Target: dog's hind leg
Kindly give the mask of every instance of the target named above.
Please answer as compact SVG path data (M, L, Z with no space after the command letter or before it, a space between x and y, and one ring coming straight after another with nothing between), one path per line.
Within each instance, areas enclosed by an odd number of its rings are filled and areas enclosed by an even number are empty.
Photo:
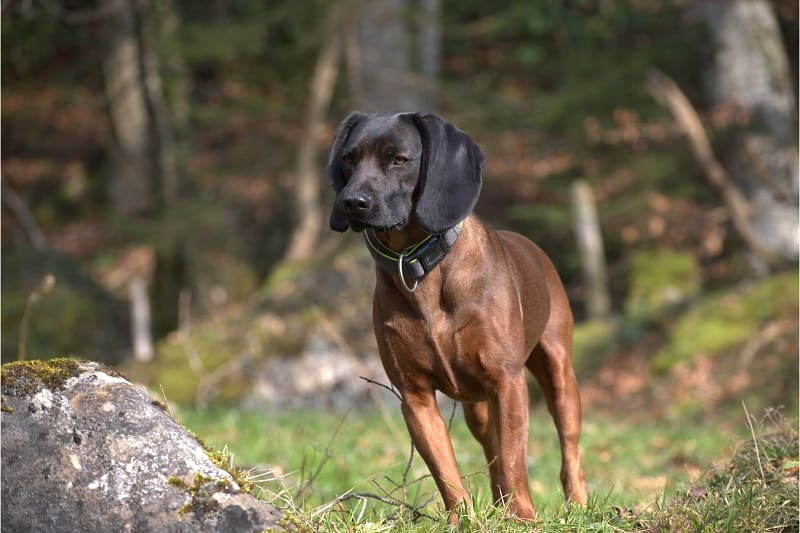
M571 323L563 323L560 328L553 328L551 323L525 364L536 378L542 390L549 411L555 423L560 441L562 457L562 464L560 476L565 496L568 501L586 505L587 495L583 471L581 467L578 445L581 433L581 406L577 383L571 362Z

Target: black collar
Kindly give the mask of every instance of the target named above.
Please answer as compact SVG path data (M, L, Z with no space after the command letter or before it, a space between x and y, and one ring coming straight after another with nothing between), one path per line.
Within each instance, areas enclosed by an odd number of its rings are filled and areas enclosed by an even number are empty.
M405 249L402 253L398 253L383 244L377 237L373 229L367 229L364 234L369 251L378 264L387 271L400 273L401 281L406 289L412 293L416 288L418 281L437 266L448 254L462 230L464 222L459 223L441 234L430 235L421 241Z

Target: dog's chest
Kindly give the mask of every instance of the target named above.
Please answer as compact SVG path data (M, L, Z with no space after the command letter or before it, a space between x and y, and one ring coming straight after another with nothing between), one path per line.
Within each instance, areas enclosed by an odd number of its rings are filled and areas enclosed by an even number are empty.
M418 380L422 375L436 389L454 399L462 401L481 401L488 384L482 358L484 348L492 342L486 338L484 324L478 319L461 323L441 309L431 309L422 317L415 313L393 313L388 320L384 321L378 333L378 341L384 366L392 382L402 390L409 379Z

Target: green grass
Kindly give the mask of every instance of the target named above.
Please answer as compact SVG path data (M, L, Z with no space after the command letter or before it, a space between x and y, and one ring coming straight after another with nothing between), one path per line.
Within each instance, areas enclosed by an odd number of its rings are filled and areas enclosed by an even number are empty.
M371 409L344 415L317 411L261 412L216 407L208 410L183 410L181 420L214 447L228 447L238 465L254 468L254 475L261 473L260 485L266 498L276 498L279 505L291 509L298 522L326 530L385 531L389 530L446 531L446 521L439 498L423 463L416 454L406 473L410 443L398 412L387 419ZM533 500L547 531L629 531L633 529L695 531L734 531L717 521L705 528L703 516L722 513L726 496L697 500L686 495L705 471L733 452L736 443L748 439L749 431L745 417L733 423L707 421L670 424L642 416L586 413L582 443L583 462L592 502L585 510L564 504L558 477L561 456L550 416L541 408L533 410L529 448L529 469ZM515 531L522 530L490 505L488 482L481 450L468 433L459 409L452 423L451 433L461 471L474 498L474 508L462 516L459 531ZM713 507L714 512L698 510L697 528L683 506L699 503ZM681 516L680 528L674 517L668 519L670 508ZM754 524L734 517L730 524ZM798 458L795 451L775 454ZM710 494L717 489L708 488L702 494ZM382 504L374 495L391 502Z

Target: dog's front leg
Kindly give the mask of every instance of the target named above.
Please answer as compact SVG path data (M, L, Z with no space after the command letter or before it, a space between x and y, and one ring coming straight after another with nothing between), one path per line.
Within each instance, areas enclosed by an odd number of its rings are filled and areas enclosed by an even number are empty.
M529 421L529 416L527 386L524 374L521 370L518 374L498 384L495 392L489 400L490 418L495 430L499 449L499 468L500 472L499 487L502 499L509 502L509 510L518 518L524 520L535 520L536 516L529 490L527 468L527 448Z
M451 511L450 522L455 524L459 518L455 511L463 504L469 508L471 504L470 496L463 486L446 425L439 410L433 390L425 390L417 392L403 392L402 410L412 441L430 470L443 498L447 510Z

